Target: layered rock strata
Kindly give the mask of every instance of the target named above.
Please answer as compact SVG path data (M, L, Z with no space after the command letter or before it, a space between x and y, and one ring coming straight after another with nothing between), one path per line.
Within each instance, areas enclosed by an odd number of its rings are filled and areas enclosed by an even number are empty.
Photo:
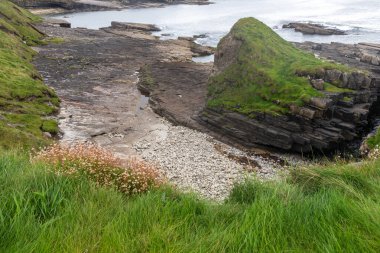
M258 112L247 115L220 106L215 108L208 106L200 113L199 117L202 122L216 131L239 140L246 146L261 144L287 150L302 152L310 152L314 150L329 150L334 149L360 136L367 127L371 108L377 101L379 93L380 83L379 75L380 71L376 64L376 60L363 60L364 55L369 52L359 48L354 60L355 64L349 64L367 70L359 70L351 69L347 72L336 69L320 69L312 74L297 70L294 74L308 79L311 86L320 91L320 96L313 97L301 105L289 105L289 112L281 114L262 113ZM213 75L217 76L234 64L239 64L238 57L245 42L238 38L231 31L218 46L215 58ZM321 47L329 46L313 44L303 48L317 52L321 51ZM346 50L342 49L340 53L344 54ZM261 60L252 58L252 62ZM249 73L241 73L243 77ZM330 88L326 88L326 84L330 84ZM378 47L371 47L372 51ZM369 66L364 62L371 62Z

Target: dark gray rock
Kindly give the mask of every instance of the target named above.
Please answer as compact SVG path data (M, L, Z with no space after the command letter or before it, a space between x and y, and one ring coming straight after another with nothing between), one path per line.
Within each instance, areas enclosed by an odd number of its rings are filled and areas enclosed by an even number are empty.
M190 42L195 41L195 38L194 37L180 36L179 35L178 40L192 41Z
M133 23L129 22L118 22L115 21L111 22L111 28L114 29L131 30L135 30L149 32L161 31L161 29L156 26L152 24Z
M291 23L283 25L283 28L290 28L295 29L296 32L300 32L304 34L319 35L343 35L347 34L343 31L338 29L333 28L329 28L318 24L308 23L299 23L295 22L297 23ZM317 50L321 50L321 47L320 49L319 45Z
M71 23L65 20L59 19L50 18L46 18L45 21L45 22L54 26L57 26L65 28L71 28Z
M332 70L327 70L325 73L325 81L328 82L335 84L340 82L340 79L342 75L342 72L338 70L334 69Z

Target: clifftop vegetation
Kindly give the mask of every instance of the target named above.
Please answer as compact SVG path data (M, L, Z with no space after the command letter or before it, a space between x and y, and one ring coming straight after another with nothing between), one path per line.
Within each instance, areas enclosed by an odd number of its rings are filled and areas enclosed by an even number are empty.
M48 131L53 134L57 132L57 126L50 120L46 118L57 111L59 105L59 101L53 90L44 85L39 74L35 69L31 63L33 57L36 53L29 47L42 43L44 35L34 28L33 24L42 21L39 17L33 15L27 11L7 1L1 1L0 4L0 137L0 147L7 148L17 146L36 146L48 143L48 139L44 138L43 131ZM43 125L56 126L52 128L44 129Z

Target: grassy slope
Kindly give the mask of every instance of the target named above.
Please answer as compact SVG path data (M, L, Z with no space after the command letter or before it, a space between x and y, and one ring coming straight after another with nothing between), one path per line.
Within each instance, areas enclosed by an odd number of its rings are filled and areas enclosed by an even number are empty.
M29 46L41 43L43 35L33 28L32 24L40 21L40 19L26 11L7 1L1 1L0 4L0 138L0 147L7 148L17 146L35 146L44 144L49 141L43 137L41 128L44 123L44 117L56 112L59 101L53 91L43 84L38 73L31 64L31 60L35 53ZM56 127L52 132L58 132Z
M163 189L128 200L118 193L110 189L98 188L84 180L53 175L47 172L49 168L43 165L31 165L25 156L8 152L0 157L0 229L0 252L286 252L380 252L380 161L368 162L357 168L347 165L336 165L313 170L297 171L288 181L276 184L252 182L236 187L227 203L218 205L198 200L194 196L177 193L169 189Z
M237 62L229 67L222 73L214 77L209 80L209 91L210 99L207 106L214 107L222 107L248 115L255 112L265 112L274 114L283 113L287 113L290 104L301 105L312 97L323 96L320 92L314 89L309 83L306 77L299 77L294 73L301 73L306 76L308 75L317 77L320 76L321 69L337 69L349 71L346 67L322 61L314 57L314 55L304 52L296 48L290 43L283 39L270 28L261 22L253 18L245 18L238 21L231 30L232 35L243 42L237 58ZM326 90L333 92L346 91L337 87L332 84L326 83L325 86ZM219 43L223 44L223 40Z

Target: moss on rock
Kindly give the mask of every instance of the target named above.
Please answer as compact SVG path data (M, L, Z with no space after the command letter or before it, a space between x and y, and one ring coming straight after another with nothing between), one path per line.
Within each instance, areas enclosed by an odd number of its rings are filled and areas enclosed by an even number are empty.
M59 129L58 128L58 124L56 120L46 120L44 121L43 122L41 128L42 131L47 132L54 135L58 134Z

